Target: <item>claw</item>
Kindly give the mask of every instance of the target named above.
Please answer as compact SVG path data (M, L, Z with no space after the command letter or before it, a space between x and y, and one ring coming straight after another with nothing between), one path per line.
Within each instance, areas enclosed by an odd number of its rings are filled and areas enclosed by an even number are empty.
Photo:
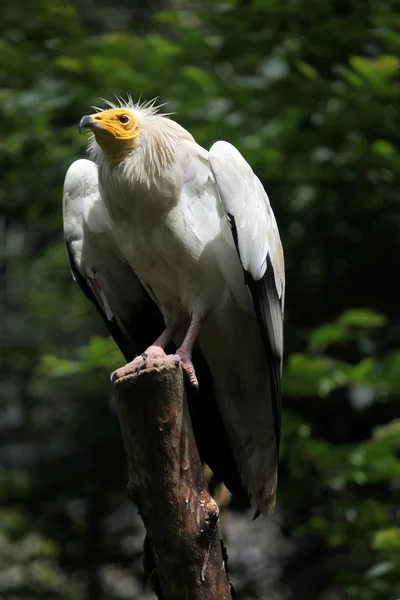
M143 359L142 363L137 367L136 372L138 375L140 371L144 369L147 365L148 359L147 361L147 356L146 352L143 352L141 355Z
M114 371L110 374L110 382L113 383L118 380L117 371L120 369L118 369Z
M179 360L175 360L174 363L175 367L179 367L180 366L180 362Z
M178 349L177 355L180 359L180 364L185 372L189 379L190 384L197 390L199 385L193 364L190 357L180 355L179 350ZM179 361L175 361L175 366L180 366L176 364Z

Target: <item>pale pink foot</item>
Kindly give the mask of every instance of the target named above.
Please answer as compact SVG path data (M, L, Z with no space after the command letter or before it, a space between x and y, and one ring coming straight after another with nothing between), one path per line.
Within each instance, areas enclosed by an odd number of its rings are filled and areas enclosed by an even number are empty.
M144 353L122 367L113 372L110 380L114 382L123 377L130 375L136 375L144 369L147 369L152 367L173 366L177 367L181 366L187 375L192 386L198 389L198 382L193 364L190 357L185 353L178 350L176 354L170 355L166 355L163 349L157 346L150 346Z
M146 368L158 367L163 365L167 356L161 347L153 345L149 347L140 355L124 366L118 369L111 374L111 381L115 381L125 376L137 374L142 370Z
M178 349L175 355L170 355L166 358L172 358L176 364L177 361L188 376L190 384L197 389L199 386L198 380L195 371L190 355Z

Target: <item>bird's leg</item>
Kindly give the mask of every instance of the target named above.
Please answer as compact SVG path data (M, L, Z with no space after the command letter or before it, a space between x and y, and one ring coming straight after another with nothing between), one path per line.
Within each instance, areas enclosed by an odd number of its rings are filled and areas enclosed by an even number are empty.
M203 321L200 317L193 315L186 335L180 347L173 356L180 361L182 367L188 376L190 382L193 387L198 388L198 382L194 367L191 359L193 347L200 331Z
M169 344L173 337L176 333L179 327L180 323L178 322L173 322L168 324L163 332L152 345L147 348L144 354L151 355L164 355L166 346Z
M164 351L166 347L177 331L181 323L178 321L169 324L159 338L140 355L123 367L113 372L110 380L115 381L125 376L139 373L143 368L159 367L170 363L178 367L180 364L189 378L190 383L196 388L198 387L198 382L194 367L191 359L193 347L199 333L203 320L196 316L192 316L188 330L180 348L172 355L166 355Z
M180 322L173 322L168 324L163 332L156 341L141 354L128 363L123 367L113 372L111 376L111 380L114 381L124 376L139 373L142 369L147 368L161 366L164 364L166 355L164 351L169 342L171 341L179 326Z

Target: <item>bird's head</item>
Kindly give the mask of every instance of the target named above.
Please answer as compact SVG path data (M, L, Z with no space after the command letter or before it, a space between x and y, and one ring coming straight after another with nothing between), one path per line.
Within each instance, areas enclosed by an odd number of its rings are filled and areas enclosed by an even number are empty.
M122 107L105 110L91 115L86 115L81 118L79 125L80 133L84 127L92 131L99 146L112 162L118 163L124 160L135 148L138 142L137 138L140 133L141 128L137 118L129 109Z
M117 97L117 104L104 100L108 108L104 110L96 108L97 112L82 117L79 124L79 131L86 127L92 131L93 137L89 144L89 154L93 161L98 164L103 160L104 156L115 165L123 162L131 167L130 173L134 171L138 178L153 177L154 173L161 174L165 169L169 169L176 158L178 148L183 140L193 140L192 136L176 122L168 118L171 113L160 113L161 105L156 106L156 99L149 101L134 103L129 95L127 101ZM134 160L124 161L130 158Z

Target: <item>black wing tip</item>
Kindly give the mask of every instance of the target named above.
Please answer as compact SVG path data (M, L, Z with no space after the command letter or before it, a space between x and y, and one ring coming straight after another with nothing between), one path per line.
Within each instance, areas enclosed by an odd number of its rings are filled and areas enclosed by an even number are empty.
M262 303L259 286L262 280L256 282L249 274L248 286L253 302L254 307L259 325L262 341L267 358L270 364L271 392L272 408L275 426L275 439L276 443L277 463L279 460L279 456L281 425L280 407L281 403L281 386L280 369L281 357L277 355L272 346L262 318L262 311L261 309ZM267 264L266 278L273 278L272 268L268 268L270 263Z

